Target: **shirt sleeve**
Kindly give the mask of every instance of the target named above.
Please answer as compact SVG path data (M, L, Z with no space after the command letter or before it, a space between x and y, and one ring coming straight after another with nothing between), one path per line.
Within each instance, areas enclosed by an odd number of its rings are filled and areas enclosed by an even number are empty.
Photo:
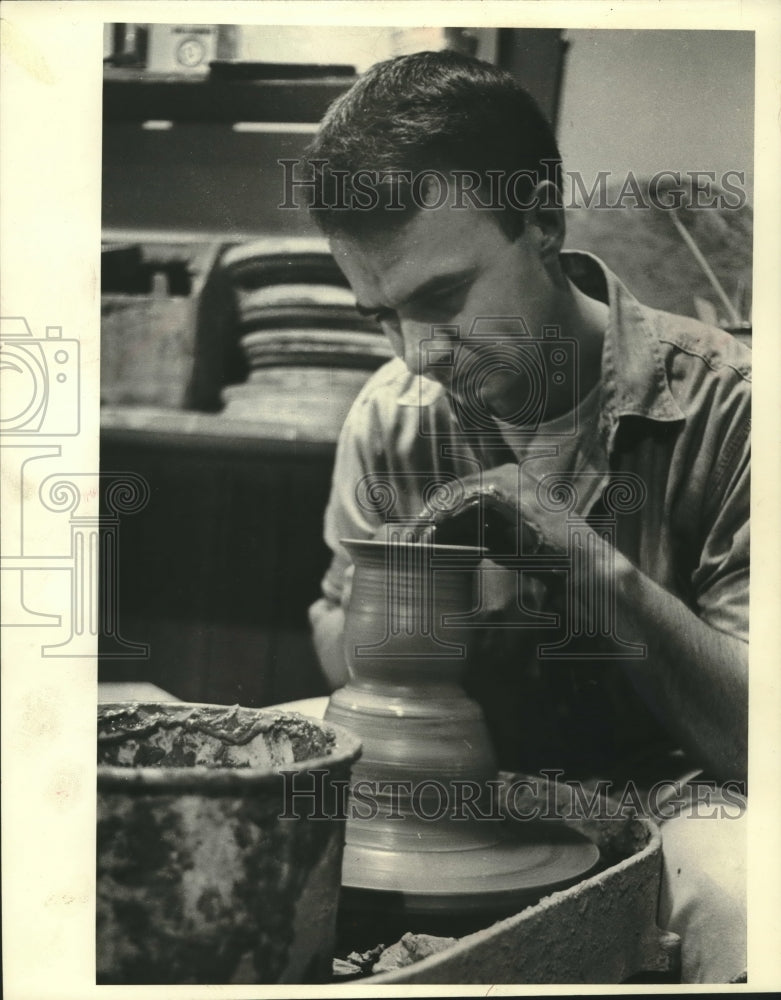
M322 582L323 595L331 602L342 603L345 597L346 573L352 562L341 543L342 538L359 539L372 537L380 526L381 521L378 515L359 502L359 485L367 474L368 466L360 432L360 422L353 422L348 418L340 435L337 447L331 490L324 521L324 540L334 555Z
M340 540L372 538L383 522L379 506L372 503L366 487L369 482L375 483L378 470L387 467L383 429L379 409L382 404L391 411L389 403L395 396L394 376L399 366L391 362L369 379L352 406L343 426L338 440L330 494L324 518L324 540L333 553L332 561L322 581L322 591L328 601L344 604L349 591L351 561Z
M738 422L729 438L722 446L720 462L711 492L709 526L702 549L700 561L693 578L699 616L715 628L748 642L749 630L750 534L750 419L746 413Z

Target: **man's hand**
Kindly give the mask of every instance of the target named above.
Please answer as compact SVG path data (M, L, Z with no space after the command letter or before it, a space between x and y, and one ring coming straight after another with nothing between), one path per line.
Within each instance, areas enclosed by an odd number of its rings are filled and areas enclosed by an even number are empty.
M348 680L349 674L344 648L344 630L345 614L342 605L321 597L309 608L308 613L315 649L325 678L331 691L341 688Z
M436 504L433 516L430 507L420 513L420 535L442 544L484 544L490 555L566 555L568 543L567 509L550 509L553 505L543 503L539 480L529 470L511 462L493 469L461 479L461 490L451 492L457 499Z

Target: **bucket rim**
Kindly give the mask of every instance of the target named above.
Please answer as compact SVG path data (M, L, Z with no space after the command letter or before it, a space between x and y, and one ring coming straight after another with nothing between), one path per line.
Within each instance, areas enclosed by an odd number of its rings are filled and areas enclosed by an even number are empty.
M133 701L101 703L98 710L140 709L159 710L207 708L224 710L236 707L248 712L281 721L301 719L332 735L334 740L329 752L273 767L209 767L205 765L193 765L184 767L130 766L97 763L97 791L120 791L140 793L162 793L186 790L197 791L202 794L220 794L265 788L274 788L283 784L285 772L306 773L324 772L325 777L350 768L361 755L362 745L359 739L342 726L292 711L190 702L171 702Z

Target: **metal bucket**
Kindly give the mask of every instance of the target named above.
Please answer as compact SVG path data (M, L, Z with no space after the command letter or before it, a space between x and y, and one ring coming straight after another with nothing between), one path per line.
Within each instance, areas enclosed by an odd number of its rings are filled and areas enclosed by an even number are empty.
M98 715L97 873L97 984L305 983L330 981L345 829L342 793L361 745L341 728L295 714L222 706L164 703L100 705Z

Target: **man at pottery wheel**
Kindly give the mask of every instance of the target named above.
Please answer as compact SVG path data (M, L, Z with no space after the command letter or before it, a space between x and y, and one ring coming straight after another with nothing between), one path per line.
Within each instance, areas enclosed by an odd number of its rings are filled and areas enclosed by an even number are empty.
M371 377L351 410L340 439L324 533L334 557L310 616L321 664L333 688L347 680L341 632L350 588L350 561L339 539L371 537L404 523L443 542L486 544L493 561L482 575L482 630L477 634L467 690L483 707L502 768L527 772L559 768L566 779L606 777L645 786L698 769L718 786L745 781L747 748L750 352L728 334L693 320L643 307L599 259L564 250L561 161L552 130L519 84L494 67L449 51L405 56L375 66L330 108L308 153L320 187L311 209L355 294L360 312L377 317L398 356ZM659 922L682 935L685 981L727 982L745 969L744 818L710 808L707 822L695 822L698 803L691 800L662 824L666 864Z

